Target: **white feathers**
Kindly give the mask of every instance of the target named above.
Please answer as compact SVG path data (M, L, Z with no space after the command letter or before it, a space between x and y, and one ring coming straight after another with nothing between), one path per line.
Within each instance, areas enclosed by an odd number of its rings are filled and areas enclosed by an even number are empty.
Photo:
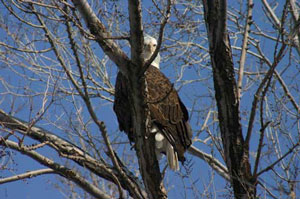
M146 60L150 59L155 50L157 46L157 40L149 35L145 34L144 39L144 59ZM160 59L160 55L158 52L158 54L152 63L152 65L158 68L159 68Z
M171 169L174 171L178 171L179 169L179 165L177 152L174 149L174 148L169 142L163 135L159 130L156 125L153 125L151 129L150 130L151 133L156 133L155 136L155 146L156 150L155 150L157 158L159 161L162 157L162 154L166 154L167 158L167 161L170 168Z
M157 149L159 149L163 148L163 143L164 145L163 140L164 142L164 137L159 131L157 134L156 132L155 139L156 143L155 144Z
M145 34L144 37L144 44L147 45L151 43L157 45L157 40L149 35L147 34Z
M155 125L154 127L150 129L151 134L152 133L154 133L158 132L158 130Z
M179 170L179 166L177 152L176 153L172 145L167 141L166 146L166 154L168 162L169 167L174 171L178 171Z
M159 69L160 59L160 55L158 52L158 54L152 63L153 66ZM152 55L152 54L151 53L151 55Z

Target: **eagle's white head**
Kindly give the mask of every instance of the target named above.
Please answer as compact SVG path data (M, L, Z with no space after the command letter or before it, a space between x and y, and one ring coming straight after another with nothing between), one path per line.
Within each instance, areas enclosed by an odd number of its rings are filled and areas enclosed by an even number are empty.
M144 57L145 61L149 59L150 59L156 48L157 44L157 40L154 38L146 34L145 33L144 40ZM159 68L160 57L159 52L157 56L154 60L151 65L155 66L155 67Z

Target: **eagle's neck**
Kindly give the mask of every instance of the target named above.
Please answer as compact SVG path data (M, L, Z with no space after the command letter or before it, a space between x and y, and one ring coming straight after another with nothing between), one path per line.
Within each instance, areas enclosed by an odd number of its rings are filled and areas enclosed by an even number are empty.
M160 69L159 64L160 63L156 63L155 60L154 60L151 65L159 69Z
M153 66L159 69L159 67L160 55L158 54L157 56L151 64ZM145 61L151 58L152 53L151 52L147 52L147 50L144 54L144 59Z

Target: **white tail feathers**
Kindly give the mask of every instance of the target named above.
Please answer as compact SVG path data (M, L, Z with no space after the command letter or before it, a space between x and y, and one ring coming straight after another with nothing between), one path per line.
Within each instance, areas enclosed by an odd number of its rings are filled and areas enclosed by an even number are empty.
M174 171L178 171L179 170L179 166L177 153L174 149L172 145L167 141L166 142L166 153L169 167Z
M161 133L157 132L159 133L156 133L155 137L156 143L155 144L157 149L162 149L164 144L164 137Z
M162 156L162 153L165 153L167 157L167 161L170 168L171 169L174 171L178 171L179 169L178 157L177 153L174 149L173 147L162 134L153 128L151 131L152 132L157 132L155 136L156 144L155 142L156 151L155 149L156 153L157 159L160 160Z

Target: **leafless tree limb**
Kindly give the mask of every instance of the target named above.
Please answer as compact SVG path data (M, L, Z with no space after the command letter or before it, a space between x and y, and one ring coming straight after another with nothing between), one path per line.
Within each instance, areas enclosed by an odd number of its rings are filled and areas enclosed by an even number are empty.
M203 152L197 148L193 146L191 146L188 150L190 154L194 155L195 156L200 158L208 163L211 167L212 168L221 176L228 181L230 181L230 177L229 177L227 168L221 163L216 159L210 155L206 153Z
M288 88L288 87L285 83L278 71L275 69L274 73L276 78L277 78L283 89L294 107L298 113L300 112L300 108L295 99L292 95ZM260 55L260 59L264 61L271 69L272 65L271 61L264 56L261 49L259 45L255 45Z
M105 39L106 38L110 38L111 34L108 32L104 26L97 17L90 6L86 0L73 0L73 2L76 8L81 12L82 16L85 20L88 27L91 32L96 38L96 40L102 48L103 50L110 58L119 68L122 72L123 74L128 75L127 71L128 69L127 68L130 64L129 58L126 55L119 47L116 43L111 40Z
M295 144L287 151L287 152L274 162L267 167L258 172L257 175L258 176L271 169L281 161L292 152L300 145L300 142L299 142Z
M45 157L34 151L28 150L27 151L26 147L21 147L16 143L12 141L8 140L3 140L3 138L0 142L1 145L8 147L15 150L19 151L35 160L41 164L50 168L60 175L65 177L71 180L85 190L95 197L97 198L104 199L110 199L111 197L87 181L75 171L57 163L52 160Z
M42 169L31 171L25 172L27 173L19 174L14 176L3 178L0 179L0 184L2 184L15 181L21 180L23 179L35 177L41 175L47 174L51 174L56 173L55 170L48 168L46 169Z
M237 96L238 100L240 100L241 94L242 84L244 71L244 67L246 58L246 54L248 47L248 37L250 29L250 25L252 24L252 12L254 5L253 1L252 0L248 0L247 3L247 14L244 28L244 32L242 48L241 53L239 65L238 79L237 84Z
M245 145L247 147L249 147L249 144L252 132L253 125L256 113L257 105L260 100L262 100L260 96L260 95L264 88L267 83L270 83L270 79L271 79L276 67L277 67L280 61L281 61L285 54L284 53L286 49L287 44L282 44L278 53L274 57L273 63L268 72L263 79L261 83L254 96L249 120L248 125L247 136L246 134ZM278 40L279 40L280 39L282 35L279 35ZM278 44L279 42L279 41L276 43ZM276 53L276 48L275 51Z
M115 153L112 148L110 141L107 135L106 128L104 122L99 121L92 107L89 97L87 86L83 72L83 67L80 61L78 53L76 44L72 36L70 23L66 22L67 30L70 41L71 47L75 56L78 68L79 68L80 77L82 82L84 92L81 92L74 81L72 81L73 85L74 85L86 104L87 107L93 119L98 126L102 134L102 136L108 149L111 158L113 163L117 170L123 178L123 179L127 180L128 178L124 172L122 170L117 160ZM119 181L116 177L114 178L119 190L120 198L124 198L124 194ZM67 70L64 66L64 68L67 74L68 72ZM130 183L130 181L127 182Z
M273 22L275 26L278 30L283 29L283 31L284 33L289 35L290 38L289 38L292 42L295 47L296 45L296 48L298 52L299 55L300 53L300 47L299 38L298 33L299 35L299 24L300 23L296 22L295 29L296 30L291 31L291 34L288 34L286 30L282 27L282 23L281 23L279 18L278 18L273 10L269 4L267 0L262 0L262 2L264 6L266 9L267 14L271 17L272 21ZM294 8L295 4L294 5L293 1L289 1L289 5L290 4L293 11L292 12L294 17L297 15ZM282 42L284 42L283 39ZM298 25L296 24L298 23ZM298 37L298 39L296 38ZM295 33L297 34L294 34Z
M17 131L38 141L43 142L49 142L48 146L52 147L54 149L62 156L72 160L81 166L83 166L99 176L114 183L115 181L114 176L118 176L118 172L113 168L109 165L98 161L92 157L85 151L84 151L67 141L41 128L35 126L28 130L28 124L7 114L2 110L0 110L0 117L1 125L9 129ZM121 181L121 184L124 189L128 190L131 195L137 198L143 198L143 190L141 190L141 184L134 176L131 172L127 171L126 172L132 182L129 184L124 181Z

